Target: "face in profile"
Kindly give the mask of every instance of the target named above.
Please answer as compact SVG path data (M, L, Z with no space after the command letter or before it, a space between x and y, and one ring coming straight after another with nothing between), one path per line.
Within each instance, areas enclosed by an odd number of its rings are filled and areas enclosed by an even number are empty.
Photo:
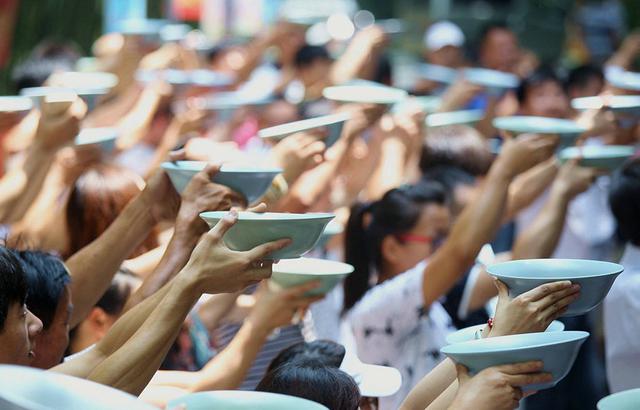
M9 306L7 317L0 335L0 363L6 364L23 365L30 365L34 357L35 339L42 329L42 322L26 308L25 304L15 303Z
M61 363L69 342L69 322L72 311L71 296L69 286L65 286L65 289L59 301L52 321L48 328L41 331L35 338L35 356L30 366L44 369L48 369Z

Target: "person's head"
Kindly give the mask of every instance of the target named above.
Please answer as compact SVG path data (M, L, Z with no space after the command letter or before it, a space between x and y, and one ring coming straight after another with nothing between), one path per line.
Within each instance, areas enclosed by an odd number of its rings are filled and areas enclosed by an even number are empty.
M266 372L272 371L281 366L296 360L305 359L310 359L317 360L326 366L338 368L340 367L345 356L346 352L345 348L341 344L328 340L318 340L311 342L299 342L281 351L271 362Z
M54 72L61 71L74 71L76 63L80 56L75 46L65 43L61 43L50 41L45 41L38 45L29 56L29 57L14 69L12 75L12 80L15 90L19 91L24 88L42 86L45 82Z
M67 234L66 244L61 247L65 256L71 255L90 243L103 233L135 196L141 192L143 183L140 177L132 171L120 166L111 164L97 164L83 171L72 184L65 211ZM143 244L129 255L133 257L152 249L157 246L157 237L152 233Z
M139 284L139 280L132 272L122 267L114 277L110 286L101 298L92 309L86 318L75 328L70 332L70 337L69 354L77 353L102 339L120 316L123 312L124 308L129 297L133 291Z
M57 257L44 252L28 250L20 251L15 250L15 254L20 263L26 279L28 290L27 306L42 322L42 332L36 337L35 356L30 366L46 369L53 367L61 362L69 340L69 321L72 310L71 295L69 286L70 276L63 262Z
M546 117L563 118L567 117L570 113L570 103L562 83L552 70L546 67L541 67L535 71L528 77L523 80L519 86L516 93L520 108L520 112L525 115L542 116Z
M300 81L306 86L312 85L328 75L332 60L326 48L322 46L303 45L297 52L295 56L294 62Z
M337 368L325 365L320 360L310 359L303 359L288 362L267 373L256 387L256 391L276 393L299 397L322 404L331 410L357 410L360 403L360 393L357 385L351 376Z
M402 273L412 268L424 259L428 258L448 232L450 223L450 213L446 199L446 192L440 184L430 181L422 181L416 184L393 189L387 192L382 198L367 205L357 204L352 207L346 230L345 247L345 260L356 269L344 280L344 312L355 305L371 286L372 277L376 274L382 280Z
M34 355L35 340L42 328L42 322L28 310L26 305L27 289L27 282L21 264L12 250L0 245L0 364L29 365Z
M609 191L609 204L612 212L617 222L618 232L621 239L636 246L640 246L640 158L637 157L629 161L614 174Z
M494 157L485 139L474 128L463 125L453 125L455 126L440 127L430 130L423 144L419 165L423 174L432 168L440 166L455 166L474 176L481 176L487 173L493 161Z
M424 57L429 63L454 68L460 67L464 63L463 47L465 43L465 36L461 29L455 24L449 21L439 21L429 26L425 33L423 38L425 49Z
M423 179L438 182L444 187L448 195L450 201L452 214L453 218L460 214L463 209L473 200L477 192L478 186L476 178L471 174L460 168L452 165L443 165L429 168L423 175Z
M478 55L480 65L486 68L508 72L513 72L515 69L520 57L520 50L518 40L512 30L502 23L492 23L485 26L480 33Z
M566 83L566 90L569 98L571 99L583 97L599 95L605 87L605 80L603 71L600 67L593 65L584 65L574 68L569 72Z

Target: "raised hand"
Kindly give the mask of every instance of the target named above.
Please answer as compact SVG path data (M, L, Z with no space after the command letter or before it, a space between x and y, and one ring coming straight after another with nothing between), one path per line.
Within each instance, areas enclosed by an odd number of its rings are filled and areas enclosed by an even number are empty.
M323 154L325 150L325 144L313 134L302 132L290 136L284 139L274 146L272 150L272 155L274 160L283 170L283 176L289 185L295 182L299 176L306 171L320 164L323 160Z
M80 122L84 117L87 111L87 105L78 97L73 95L61 100L46 97L42 99L40 108L41 114L35 136L34 142L46 150L56 150L69 143L76 137L80 130Z
M559 141L557 136L551 135L529 134L524 134L515 139L507 139L503 145L502 149L494 165L502 169L508 176L512 178L540 163L549 158L553 153L556 148Z
M554 186L561 190L565 194L568 199L572 199L579 194L586 191L592 184L601 172L595 168L583 167L579 167L579 159L575 159L567 162L561 167L554 183Z
M552 375L548 373L542 373L543 363L539 361L526 362L492 367L483 370L474 376L470 376L467 367L456 363L456 368L459 386L457 395L448 410L456 410L469 409L480 410L510 410L518 407L523 394L521 387L533 384L547 383L552 380Z
M508 287L502 282L496 279L495 283L498 290L498 303L493 325L489 332L488 337L525 333L544 332L551 322L561 316L567 309L570 304L577 300L580 294L580 286L569 281L561 281L543 284L512 299L508 293Z

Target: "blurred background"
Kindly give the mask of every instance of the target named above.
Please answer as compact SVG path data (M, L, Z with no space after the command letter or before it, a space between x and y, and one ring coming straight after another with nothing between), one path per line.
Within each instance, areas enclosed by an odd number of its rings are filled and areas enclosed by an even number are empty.
M392 55L396 77L407 77L402 68L419 58L424 30L433 21L445 18L457 23L463 30L468 39L477 38L478 30L487 23L493 21L506 22L518 35L523 46L535 52L542 61L567 69L581 64L590 58L598 62L599 55L607 56L618 46L624 35L640 24L640 8L637 0L361 0L21 0L0 0L0 94L11 94L10 81L11 69L23 60L36 44L46 38L69 41L75 44L83 55L90 55L91 44L102 33L115 30L119 20L141 17L160 18L187 23L195 27L199 25L213 43L229 37L240 38L252 35L278 18L277 12L284 5L303 14L323 8L342 11L347 15L360 8L370 11L376 19L397 19L403 27L401 34L395 35ZM473 49L473 40L466 45Z

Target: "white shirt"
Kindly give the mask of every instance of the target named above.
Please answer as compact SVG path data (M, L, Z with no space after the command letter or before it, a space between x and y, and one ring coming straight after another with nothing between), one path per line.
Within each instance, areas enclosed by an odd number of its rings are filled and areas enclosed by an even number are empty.
M403 400L418 381L437 365L444 357L440 352L440 348L446 344L445 337L454 330L450 317L438 301L425 308L422 289L423 273L426 263L422 262L412 269L372 288L365 295L349 312L348 319L354 338L359 358L363 363L391 366L399 370L402 376L402 385L397 394L379 399L380 409L397 409Z
M604 327L607 379L612 393L640 387L640 248L627 244L621 263L624 267L624 272L620 274L614 283L604 302Z

